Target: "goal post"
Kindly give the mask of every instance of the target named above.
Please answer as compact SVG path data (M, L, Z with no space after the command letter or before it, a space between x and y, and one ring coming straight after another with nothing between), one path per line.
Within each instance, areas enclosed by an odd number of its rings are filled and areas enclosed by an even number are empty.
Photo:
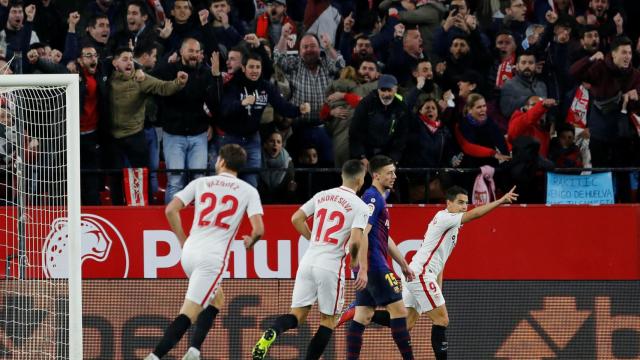
M0 334L0 357L17 358L67 359L82 360L82 262L80 190L80 139L79 78L77 74L34 74L30 75L0 75L0 114L4 120L3 131L0 135L0 160L3 167L0 177L0 187L4 188L0 202L0 238L4 238L0 251L4 274L1 281ZM66 257L65 264L55 264L66 271L53 276L45 267L49 257L45 244L51 236L52 223L63 218L66 236L55 250Z

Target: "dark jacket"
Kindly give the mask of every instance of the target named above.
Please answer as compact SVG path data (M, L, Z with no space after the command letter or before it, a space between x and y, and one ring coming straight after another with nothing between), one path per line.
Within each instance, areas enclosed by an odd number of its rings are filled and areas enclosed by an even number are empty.
M261 78L257 81L252 81L246 78L242 72L238 72L230 82L224 87L223 94L220 106L220 118L217 124L224 132L231 135L244 136L249 136L254 134L258 131L263 111L268 104L272 105L276 112L286 117L294 118L300 116L299 108L295 105L288 103L280 94L279 90L271 83ZM249 107L244 106L240 103L248 95L252 95L256 96L256 102Z
M505 139L497 125L492 119L488 118L483 122L479 123L467 115L456 125L455 132L456 139L465 154L461 167L479 167L483 165L490 165L496 167L498 163L494 156L498 150L503 154L509 154Z
M454 140L452 135L446 126L442 126L432 133L422 121L416 115L411 118L406 148L403 159L403 166L412 167L423 167L430 168L451 167L451 160L455 151Z
M165 131L173 135L192 136L206 132L211 122L210 117L205 113L204 104L212 111L216 108L215 100L220 90L222 81L220 77L213 77L209 69L201 65L196 68L190 68L185 66L180 62L162 65L151 74L161 80L171 80L175 79L179 71L184 71L189 75L188 82L184 88L171 96L164 97L158 101L158 118Z
M396 161L400 161L406 144L410 119L410 114L405 104L397 96L389 106L384 106L380 100L377 91L373 91L358 104L354 113L349 131L351 158L371 157L380 154L388 155Z
M611 56L607 55L604 60L591 61L588 56L571 65L570 72L578 81L583 81L592 85L589 90L590 100L587 124L592 137L602 141L612 142L618 137L627 137L634 136L634 132L626 115L620 113L623 94L633 89L640 90L640 71L631 67L624 69L618 68L613 62ZM631 112L639 108L640 102L636 101L629 101L627 109Z

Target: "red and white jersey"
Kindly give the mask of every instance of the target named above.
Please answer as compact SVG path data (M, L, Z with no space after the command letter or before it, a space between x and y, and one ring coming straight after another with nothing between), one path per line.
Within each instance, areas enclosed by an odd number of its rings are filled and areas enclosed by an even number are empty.
M187 242L192 242L191 246L202 246L202 251L209 252L226 256L230 243L234 238L245 211L249 217L258 214L263 214L260 197L256 189L247 183L230 174L223 173L219 175L199 178L192 181L182 190L175 195L186 205L194 201L195 209L193 222Z
M310 264L328 270L340 273L344 270L344 262L346 255L346 247L352 228L365 229L368 221L369 213L368 207L352 189L342 186L317 193L300 208L307 216L314 216L310 245L301 261L301 264Z
M442 271L447 260L456 244L463 214L463 212L457 213L450 213L446 209L438 212L429 224L422 244L420 248L414 256L410 264L411 268L417 276L423 275L428 271L432 273L436 276Z

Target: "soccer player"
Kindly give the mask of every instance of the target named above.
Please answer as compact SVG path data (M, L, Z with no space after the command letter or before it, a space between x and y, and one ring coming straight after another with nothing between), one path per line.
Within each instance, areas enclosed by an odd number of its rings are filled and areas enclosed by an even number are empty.
M485 215L504 203L510 203L518 199L518 194L514 193L515 187L501 198L491 203L477 207L467 212L468 198L466 190L457 186L452 186L446 193L446 209L438 212L429 224L425 237L421 246L414 256L409 266L417 276L414 280L403 279L403 299L408 311L408 328L412 329L421 314L425 312L432 321L431 341L435 356L437 360L447 359L448 343L446 339L446 330L449 320L444 298L442 292L442 277L445 264L457 242L459 229L462 225ZM386 325L383 315L377 312L375 322L381 325Z
M167 206L165 212L171 228L183 246L181 261L182 266L189 279L188 289L180 312L166 330L163 337L152 353L147 356L145 360L157 360L169 352L179 341L192 323L197 322L190 347L182 360L200 360L200 348L222 304L223 295L220 286L228 257L230 245L236 234L245 211L252 227L251 235L244 235L243 240L247 249L251 248L264 232L262 217L263 211L259 195L256 189L247 183L237 178L238 170L246 164L246 152L238 144L229 144L221 147L215 167L217 175L198 178L187 185L182 191L178 192ZM189 237L186 236L181 223L179 212L194 200L195 203L194 219Z
M368 281L365 289L357 289L355 315L347 331L347 359L358 359L362 345L362 338L365 328L370 322L377 306L384 306L388 311L390 316L389 325L392 331L393 338L404 360L413 358L410 336L407 329L406 317L407 313L403 302L399 283L387 262L387 255L391 254L392 258L401 266L403 274L409 279L413 279L413 275L406 261L389 236L389 218L386 206L386 198L396 179L394 161L385 155L377 155L369 160L369 169L373 179L371 187L364 192L363 199L369 208L369 220L365 230L368 241L362 243L366 245L358 248L358 252L364 252L367 256L358 256L358 278L366 272Z
M320 326L308 346L306 359L319 359L331 337L335 325L336 315L340 313L344 300L344 290L346 247L349 241L351 248L361 247L365 241L364 232L369 215L368 206L355 194L363 186L366 168L359 160L349 160L342 166L342 186L317 193L299 209L294 213L291 220L294 227L301 235L310 240L310 245L300 263L296 278L292 295L291 312L276 319L271 327L267 329L252 351L253 360L263 360L269 348L280 334L290 329L295 328L304 322L313 304L317 301L320 314ZM361 289L366 286L366 276L362 275L355 280L356 288ZM307 224L307 219L313 215L312 231Z

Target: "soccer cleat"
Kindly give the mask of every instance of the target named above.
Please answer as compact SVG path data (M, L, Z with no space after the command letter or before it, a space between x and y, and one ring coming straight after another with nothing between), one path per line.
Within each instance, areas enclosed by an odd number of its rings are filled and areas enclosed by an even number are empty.
M341 315L336 326L336 328L340 327L343 324L348 321L353 319L355 314L355 309L356 305L355 301L348 305L348 306L345 310Z
M200 360L200 351L192 347L190 347L183 357L182 360Z
M261 338L255 346L252 352L252 360L263 360L265 357L269 348L276 339L276 332L272 329L267 329L263 334Z

